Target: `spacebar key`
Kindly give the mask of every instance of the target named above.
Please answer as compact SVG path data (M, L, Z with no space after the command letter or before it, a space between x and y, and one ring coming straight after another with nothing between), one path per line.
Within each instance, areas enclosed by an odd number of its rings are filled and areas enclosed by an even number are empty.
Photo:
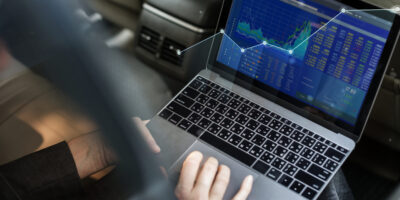
M208 132L206 132L199 138L201 139L207 143L226 153L247 165L250 166L254 163L256 159L240 150L231 145Z

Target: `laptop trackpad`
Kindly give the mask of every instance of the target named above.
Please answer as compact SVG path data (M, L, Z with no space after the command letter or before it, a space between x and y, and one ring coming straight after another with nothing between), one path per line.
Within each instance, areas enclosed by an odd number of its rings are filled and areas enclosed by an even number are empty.
M184 160L186 159L187 155L194 151L198 151L202 153L204 157L203 158L203 163L209 157L215 157L219 162L219 164L223 164L228 166L231 170L230 183L226 192L224 199L231 199L236 193L238 191L243 180L247 175L252 175L256 179L258 175L247 168L243 166L237 161L234 160L214 149L206 145L201 142L197 141L191 146L169 170L169 176L171 181L175 187L178 180L180 171Z

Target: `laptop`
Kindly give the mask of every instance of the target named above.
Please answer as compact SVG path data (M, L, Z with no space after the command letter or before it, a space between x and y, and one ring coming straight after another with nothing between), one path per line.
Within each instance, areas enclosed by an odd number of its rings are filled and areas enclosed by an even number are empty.
M230 3L225 2L221 18L227 20L222 31L213 38L213 43L207 68L193 78L151 121L148 126L162 150L160 158L169 172L172 181L176 181L183 161L189 153L196 150L201 152L207 157L212 156L232 169L231 181L224 199L231 199L245 176L252 175L256 178L249 199L317 199L321 193L354 149L361 136L382 81L398 37L399 27L399 17L394 13L398 9L382 10L360 1L302 0L234 0Z

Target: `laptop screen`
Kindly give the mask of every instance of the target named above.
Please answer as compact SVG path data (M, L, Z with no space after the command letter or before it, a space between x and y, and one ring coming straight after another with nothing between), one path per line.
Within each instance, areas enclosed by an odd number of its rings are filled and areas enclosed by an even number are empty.
M333 119L354 127L369 89L393 24L394 16L388 17L378 17L392 12L384 10L356 10L343 4L333 1L289 0L234 0L230 12L217 57L217 62L271 88L276 92L283 93L295 101L299 101Z

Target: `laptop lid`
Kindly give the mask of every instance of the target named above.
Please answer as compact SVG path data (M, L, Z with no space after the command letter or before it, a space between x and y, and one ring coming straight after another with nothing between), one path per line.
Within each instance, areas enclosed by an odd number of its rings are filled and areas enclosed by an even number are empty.
M365 126L397 40L400 26L396 8L390 9L381 9L360 1L304 0L234 0L226 1L222 10L220 21L221 32L217 36L211 49L209 63L210 69L218 73L225 78L242 86L315 122L337 133L343 134L358 142Z

